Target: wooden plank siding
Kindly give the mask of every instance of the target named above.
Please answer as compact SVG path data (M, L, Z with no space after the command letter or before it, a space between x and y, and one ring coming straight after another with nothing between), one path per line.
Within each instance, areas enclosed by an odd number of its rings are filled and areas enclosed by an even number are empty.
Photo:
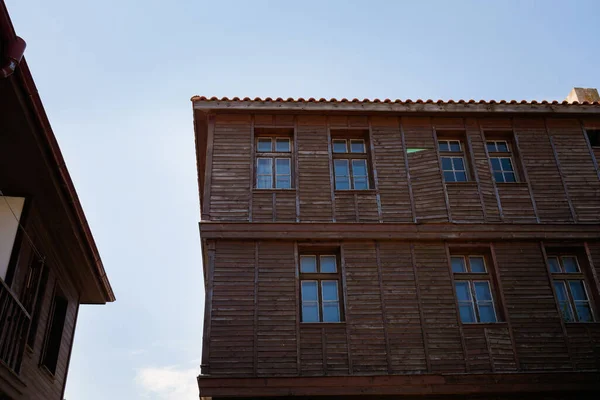
M303 323L299 321L297 267L295 248L299 243L304 248L311 245L309 241L253 240L238 241L216 240L210 339L210 375L218 376L325 376L439 373L493 373L525 371L597 370L600 357L600 326L596 324L568 324L564 332L550 283L540 242L493 242L493 248L500 281L504 296L495 295L500 321L496 323L480 324L463 324L459 321L446 246L443 242L361 241L343 241L339 243L344 261L346 323ZM588 246L595 266L600 264L600 242L589 242Z

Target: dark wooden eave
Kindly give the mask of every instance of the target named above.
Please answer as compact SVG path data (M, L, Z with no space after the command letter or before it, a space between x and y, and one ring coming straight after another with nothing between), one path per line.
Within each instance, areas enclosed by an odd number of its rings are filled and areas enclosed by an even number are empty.
M40 97L25 59L23 59L12 76L8 77L4 83L6 90L10 86L18 99L19 104L15 104L29 119L35 133L36 139L44 156L44 160L51 173L57 193L67 211L69 223L73 230L78 242L78 247L82 249L87 260L87 265L74 266L78 268L88 268L87 276L90 281L90 286L95 288L92 293L82 292L82 303L100 304L114 301L115 297L111 286L106 275L100 256L65 162L51 127ZM13 40L16 35L5 4L3 0L0 4L0 43L5 44Z
M313 398L321 396L350 396L357 395L366 396L370 395L377 396L391 395L398 396L471 395L480 394L517 394L541 392L572 392L572 396L577 392L587 391L592 392L600 390L600 375L596 372L552 372L548 373L520 373L468 374L436 374L330 377L300 377L218 378L200 375L198 379L201 397L221 398L299 396L309 396Z

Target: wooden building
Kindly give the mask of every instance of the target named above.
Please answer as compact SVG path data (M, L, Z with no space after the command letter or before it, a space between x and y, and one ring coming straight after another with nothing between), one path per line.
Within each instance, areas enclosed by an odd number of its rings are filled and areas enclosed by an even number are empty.
M566 102L265 99L192 97L201 206L201 234L206 295L201 376L197 377L201 396L222 399L232 397L262 398L297 397L442 398L571 398L600 392L600 103L595 89L576 89Z
M25 43L16 36L3 1L0 1L0 285L0 400L62 400L63 396L79 306L83 304L102 304L115 300L84 214L25 60L19 61Z

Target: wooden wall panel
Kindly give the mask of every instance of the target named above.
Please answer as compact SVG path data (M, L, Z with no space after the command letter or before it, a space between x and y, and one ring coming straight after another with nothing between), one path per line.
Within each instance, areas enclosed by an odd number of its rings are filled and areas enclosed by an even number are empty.
M485 333L494 372L513 372L517 370L517 366L515 356L513 345L508 327L504 326L498 326L496 327L485 327Z
M378 222L379 220L377 200L376 193L370 191L365 193L356 192L355 194L357 210L358 222Z
M570 369L571 367L566 341L563 335L561 325L561 318L558 312L554 296L548 277L544 258L539 243L531 243L523 242L515 243L503 242L495 244L496 256L505 296L508 313L512 326L515 343L521 368L525 370L553 370Z
M217 241L216 245L212 305L212 319L210 339L210 373L217 375L232 375L249 376L254 374L254 329L255 307L254 297L255 287L255 246L254 241Z
M554 158L552 147L542 119L530 119L518 118L514 120L515 132L518 139L520 150L520 158L527 171L536 205L540 222L572 221L568 200L561 179L560 173Z
M251 143L251 115L217 115L215 125L211 184L210 207L210 214L211 220L247 221L249 217L249 207L250 193L252 185L250 181L250 167L253 162L250 151Z
M374 163L377 169L379 190L383 217L383 222L412 222L411 202L405 165L405 151L402 145L402 139L397 117L372 118L371 136L374 146Z
M526 183L497 183L497 189L503 211L504 221L508 222L537 223L529 189Z
M463 328L464 340L466 348L466 360L468 371L471 373L476 373L493 372L493 365L488 346L488 342L486 336L485 327L473 324L475 325L464 325Z
M554 143L556 153L560 164L559 168L562 173L568 194L576 214L577 222L600 222L600 181L585 137L577 120L570 120L548 119L548 129Z
M256 191L252 193L252 222L272 222L274 215L273 203L274 193L269 191Z
M500 222L501 219L497 195L494 185L489 163L488 157L486 156L485 145L477 119L471 118L466 118L465 121L466 136L470 146L474 163L474 169L479 181L479 189L483 203L485 214L486 222Z
M349 345L352 359L353 373L358 374L379 374L388 372L384 329L378 271L376 260L375 242L345 242L344 247L344 252L347 288L347 297L346 301L348 318L351 322L348 327L350 338Z
M424 315L426 336L431 367L431 372L435 373L448 372L465 372L465 358L462 346L455 301L446 252L443 243L416 243L414 247L422 310Z
M260 241L258 245L258 287L257 299L258 305L257 346L257 374L270 376L279 375L295 375L297 371L296 320L297 316L296 303L296 296L294 244L289 242Z
M419 309L419 304L410 247L409 243L391 242L379 242L383 287L383 294L385 306L385 312L389 342L392 372L396 374L427 372L427 363L424 345Z
M355 199L355 193L346 191L337 191L335 194L335 208L336 222L357 222L358 218Z
M600 349L600 344L594 342L593 332L591 332L588 324L567 324L566 327L573 366L577 370L591 370L600 368L600 358L598 358L598 353Z
M306 376L340 376L349 375L349 369L346 324L335 324L319 326L316 324L300 324L300 374Z
M341 376L349 374L349 368L348 351L346 325L342 324L334 325L323 327L323 345L325 349L324 359L326 360L325 369L325 374L329 376L339 375Z
M298 120L297 137L298 148L299 178L300 218L301 222L310 221L317 221L326 222L332 220L331 178L329 162L328 144L326 118L320 117L300 116Z
M323 353L323 335L322 328L314 325L304 325L300 324L300 375L307 376L323 376L325 373L325 369Z
M296 222L296 191L282 191L275 193L275 218L274 218L276 222Z
M446 184L452 219L453 222L484 222L484 211L482 206L481 199L476 182L465 182L463 183L456 183Z
M408 154L408 159L410 178L414 198L417 222L448 222L448 216L444 193L441 189L443 184L441 172L436 150L437 145L434 141L431 123L428 118L407 118L402 118L402 123L407 149L414 148L425 150Z

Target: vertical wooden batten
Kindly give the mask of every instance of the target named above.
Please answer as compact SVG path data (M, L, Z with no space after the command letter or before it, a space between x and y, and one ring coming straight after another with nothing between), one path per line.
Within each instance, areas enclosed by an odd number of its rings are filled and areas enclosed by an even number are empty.
M250 138L250 153L251 151L250 160L251 158L250 167L250 191L248 211L249 221L252 222L253 220L253 190L255 183L255 167L256 163L255 150L255 115L253 114L251 115ZM273 214L275 211L275 207L273 204Z
M214 241L206 241L208 260L208 265L204 267L207 268L207 279L205 303L204 320L204 326L203 343L201 365L201 372L204 374L210 374L210 367L209 363L210 357L210 343L212 319L212 304L214 280L215 254L216 247Z
M468 358L467 349L465 342L465 337L462 322L460 318L460 312L457 300L455 284L452 268L451 261L451 255L449 245L445 240L444 245L446 255L448 270L453 296L455 300L454 302L459 330L460 334L460 339L463 351L463 358L465 361L465 371L468 373L470 370L469 363L467 362Z
M328 149L328 153L330 176L331 200L331 208L332 222L336 222L336 215L335 182L335 177L334 170L332 152L333 154L332 147L331 132L330 125L330 121L328 116L327 118L326 127L327 133Z
M414 196L412 188L411 178L409 166L405 135L402 122L402 117L398 117L398 123L400 131L401 137L402 149L400 150L404 152L404 159L405 167L407 178L407 182L410 201L413 223L417 223L417 217L416 213Z
M258 345L259 309L258 297L259 281L259 241L254 241L254 308L254 325L253 329L254 333L253 341L253 362L254 374L257 375L258 373Z
M544 125L552 150L554 157L555 163L556 163L563 188L569 207L571 214L572 220L577 223L577 216L566 184L564 175L562 170L561 165L553 138L553 136L550 131L547 122L547 118L544 118Z
M379 186L379 182L376 163L376 159L374 146L374 142L372 130L372 125L371 116L368 119L368 131L369 139L368 137L370 155L371 165L373 176L374 183L376 194L376 198L378 214L379 222L383 222L383 218L381 200ZM357 205L357 211L358 209L358 203Z
M380 299L382 312L383 326L385 344L386 352L386 358L388 370L388 374L392 374L393 370L391 358L391 353L390 342L388 333L389 319L387 316L387 309L385 300L382 269L380 251L380 245L377 240L375 243L376 256L376 260L378 272L378 277L380 292Z
M540 223L540 219L535 198L533 194L532 185L527 172L527 168L524 161L520 160L519 164L521 167L523 174L523 178L527 184L534 213L537 223ZM515 129L514 118L511 118L511 129L516 149L516 154L513 154L513 163L517 164L517 158L522 158L522 153L519 141L518 135ZM516 171L517 165L512 166Z
M426 328L425 320L421 298L419 280L418 278L417 267L415 252L413 243L410 243L411 262L414 276L417 299L420 321L421 330L423 339L424 352L426 363L427 368L427 372L432 372L431 361L429 356L428 339Z
M442 180L442 189L444 194L444 198L447 212L447 218L449 222L453 221L452 216L449 198L448 194L447 185L444 179L442 171L443 171L441 158L440 156L438 142L437 134L434 122L433 122L432 118L429 118L429 122L430 121L433 138L434 147L437 159Z
M346 331L347 351L349 375L353 375L354 373L352 360L351 341L350 329L348 327L352 322L349 315L347 304L348 294L347 287L346 270L345 253L344 249L345 245L342 241L340 248L340 259L341 269L342 275L341 275L343 290L343 303L346 326Z
M301 312L300 295L299 262L299 256L298 243L296 240L294 243L295 273L295 292L296 296L295 301L296 312L295 325L296 335L297 369L297 374L301 376L301 344L300 321Z
M477 186L477 190L479 197L482 209L484 221L487 222L488 219L487 214L487 208L484 199L480 182L479 173L477 169L476 159L474 155L471 137L468 133L466 118L462 118L465 134L465 138L468 152L469 160L471 164L475 181Z
M295 195L296 217L296 222L300 222L300 207L299 184L299 161L298 138L298 119L296 115L293 118L294 127L293 136L293 145L294 171Z

